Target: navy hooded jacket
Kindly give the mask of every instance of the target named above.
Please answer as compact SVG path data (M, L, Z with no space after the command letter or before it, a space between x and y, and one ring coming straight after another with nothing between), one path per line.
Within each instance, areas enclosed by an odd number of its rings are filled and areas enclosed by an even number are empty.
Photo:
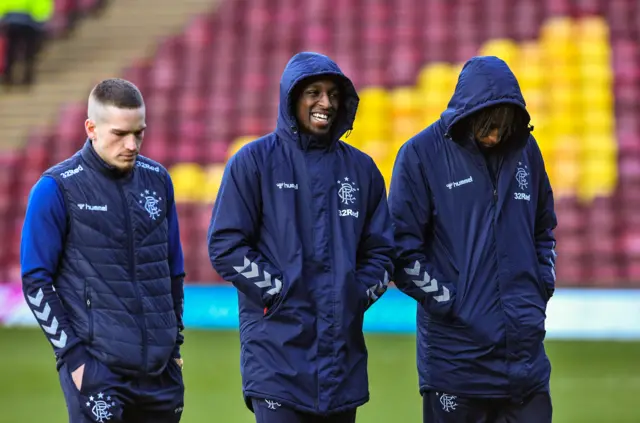
M89 140L84 147L72 157L46 171L33 188L29 198L22 234L21 257L23 288L26 300L54 349L60 366L65 363L72 372L92 356L116 373L135 376L160 374L172 357L179 357L179 347L182 342L183 283L184 271L178 224L171 179L164 167L140 155L133 170L126 175L119 175L97 155Z
M553 292L555 281L555 240L552 232L556 225L552 192L538 145L528 129L503 142L496 164L495 178L472 136L452 138L452 131L462 119L483 108L498 104L513 104L527 112L517 80L505 62L495 57L476 57L467 62L461 72L454 95L439 120L408 141L401 149L395 164L390 189L389 204L394 224L398 258L394 282L403 291L418 301L418 362L421 391L432 389L460 396L505 397L520 400L530 392L548 389L550 365L544 349L546 304Z
M274 400L288 407L315 414L328 414L357 407L368 401L367 353L362 330L364 312L386 289L393 270L393 234L383 179L371 157L338 139L352 127L359 99L352 83L328 57L313 53L299 53L289 61L281 78L279 114L276 131L244 146L228 162L213 210L208 239L210 259L215 270L238 289L241 345L241 369L245 399L253 398ZM294 113L293 90L303 79L325 74L339 81L343 100L333 128L332 141L323 143L300 133Z

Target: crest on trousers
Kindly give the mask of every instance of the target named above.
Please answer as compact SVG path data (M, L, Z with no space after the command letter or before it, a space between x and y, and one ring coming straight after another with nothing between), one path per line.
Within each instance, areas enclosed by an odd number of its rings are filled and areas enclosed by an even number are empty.
M281 404L275 401L271 400L265 399L268 409L272 410L276 410L277 408L281 407Z
M86 406L90 408L91 411L95 418L95 422L103 423L111 419L114 415L108 410L112 407L116 405L115 400L114 402L110 396L105 397L103 393L99 393L94 397L93 395L89 397L89 401L86 402Z
M145 190L144 193L141 193L139 203L142 205L149 215L150 219L156 220L156 218L160 216L161 209L158 208L158 204L163 199L160 197L156 197L157 193L155 191L151 193L149 190Z
M440 396L440 402L444 411L446 412L450 412L455 411L456 408L458 404L456 403L457 396L445 394L446 393L442 393Z

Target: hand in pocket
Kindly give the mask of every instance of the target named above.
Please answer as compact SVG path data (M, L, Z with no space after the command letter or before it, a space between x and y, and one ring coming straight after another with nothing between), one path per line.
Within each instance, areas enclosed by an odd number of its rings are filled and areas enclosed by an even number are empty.
M84 375L85 364L83 364L71 373L72 379L75 385L79 392L81 390L82 386L83 375Z

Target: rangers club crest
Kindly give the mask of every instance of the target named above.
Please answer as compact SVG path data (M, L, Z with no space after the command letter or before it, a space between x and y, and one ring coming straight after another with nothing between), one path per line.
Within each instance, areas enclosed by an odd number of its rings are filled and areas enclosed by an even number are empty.
M138 202L142 205L149 215L150 219L156 220L156 218L160 216L161 209L157 207L159 203L162 199L161 197L156 197L157 194L154 190L151 194L149 190L145 190L144 193L140 194L141 198Z
M95 418L95 422L103 423L111 419L114 415L108 410L117 404L113 401L110 395L105 398L104 393L98 393L95 398L93 395L89 397L89 401L86 402L86 406L89 407L91 411Z

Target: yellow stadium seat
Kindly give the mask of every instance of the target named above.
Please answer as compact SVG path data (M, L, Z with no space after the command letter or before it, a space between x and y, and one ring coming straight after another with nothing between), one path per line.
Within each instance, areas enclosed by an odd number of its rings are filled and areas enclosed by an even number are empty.
M615 131L614 115L610 110L602 109L592 109L586 108L582 115L581 123L584 133L588 134L592 133L609 134L613 134Z
M417 89L423 93L428 93L436 91L440 92L442 91L452 93L456 83L458 73L456 73L454 68L451 64L438 62L429 64L423 67L418 77Z
M613 75L609 64L597 63L586 63L581 65L579 69L582 84L589 85L587 84L602 85L609 87L611 86L613 79Z
M568 136L557 137L553 150L553 154L546 163L547 167L550 168L550 177L554 188L554 192L558 197L574 195L580 178L581 171L580 160L580 140L574 137Z
M544 40L566 40L574 38L574 23L572 19L561 16L556 16L548 19L543 23L541 30L541 38Z
M614 189L616 182L616 171L615 166L612 161L607 158L599 157L593 157L588 160L581 162L581 169L582 171L578 188L578 197L583 201L590 201L597 196L609 194Z
M205 175L205 180L201 194L201 200L206 203L210 203L215 200L221 183L225 168L225 163L217 163L208 166L204 171Z
M601 63L605 63L609 62L611 55L610 43L603 41L598 41L580 40L577 44L578 61L584 64Z
M575 21L575 35L577 39L586 40L598 40L609 41L609 29L606 20L598 16L589 16Z
M531 66L523 65L517 67L514 71L514 73L519 82L520 86L523 91L528 90L536 90L542 88L545 80L544 73L543 69L537 66L533 65Z
M580 105L578 93L572 86L564 85L560 86L555 86L547 93L548 97L548 109L557 111L561 113L570 113L573 111L577 110Z
M390 138L391 130L389 118L365 118L358 121L357 129L358 133L358 145L362 145L369 140L376 139L387 140ZM356 129L354 125L354 133Z
M421 104L418 92L412 87L402 87L391 90L390 97L391 114L395 116L400 116L415 115L420 110Z
M358 114L368 115L371 114L377 115L383 113L388 108L389 100L387 91L381 87L367 87L369 88L364 88L359 92L360 102L358 109Z
M186 202L199 201L201 197L201 190L204 185L205 179L205 175L203 170L198 164L192 163L179 163L170 168L169 171L173 182L176 202Z
M391 149L391 144L388 142L377 140L370 140L363 143L362 150L370 156L379 167L385 163L390 153Z
M496 56L503 60L508 64L511 69L518 65L518 47L516 43L509 39L496 39L487 42L480 48L479 55L482 56Z
M614 108L613 93L610 86L602 86L594 84L582 84L581 91L579 94L581 103L590 109L594 109L600 111L605 111L613 114Z
M229 146L227 152L227 157L230 158L241 149L244 145L257 139L260 136L247 135L249 136L242 136L235 139Z

